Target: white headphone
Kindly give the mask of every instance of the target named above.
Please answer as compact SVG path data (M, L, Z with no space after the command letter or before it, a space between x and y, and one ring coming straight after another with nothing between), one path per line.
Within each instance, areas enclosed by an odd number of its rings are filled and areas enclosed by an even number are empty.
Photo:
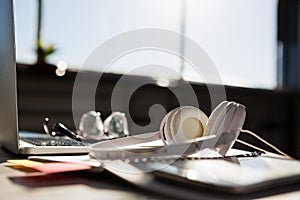
M160 131L152 133L146 133L133 136L129 136L122 138L99 142L88 147L91 156L101 160L122 159L142 157L168 156L171 155L189 155L205 148L210 148L217 152L221 155L225 156L226 152L231 148L237 138L244 123L246 114L245 110L245 106L234 102L223 101L214 109L209 118L200 109L190 106L184 106L176 108L168 113L161 122ZM165 145L159 148L155 147L146 149L125 149L121 147L155 141L158 140L162 140Z

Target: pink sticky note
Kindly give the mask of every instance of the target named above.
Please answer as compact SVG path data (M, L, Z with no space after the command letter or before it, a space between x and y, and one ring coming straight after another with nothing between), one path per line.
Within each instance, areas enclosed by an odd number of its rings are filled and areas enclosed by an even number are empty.
M73 171L86 170L91 168L91 166L79 164L72 163L54 162L52 163L45 163L42 165L38 165L32 166L32 168L47 174L54 173L64 172Z

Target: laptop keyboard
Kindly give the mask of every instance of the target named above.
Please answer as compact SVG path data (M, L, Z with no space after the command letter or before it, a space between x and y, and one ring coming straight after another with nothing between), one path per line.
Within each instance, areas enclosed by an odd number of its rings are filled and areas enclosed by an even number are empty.
M26 142L37 146L84 146L98 142L100 141L98 140L85 140L84 143L82 142L77 141L69 139L63 138L30 138L24 138L22 137L21 139Z
M24 141L31 144L38 146L84 146L84 144L80 142L73 140L69 139L53 138L20 138Z

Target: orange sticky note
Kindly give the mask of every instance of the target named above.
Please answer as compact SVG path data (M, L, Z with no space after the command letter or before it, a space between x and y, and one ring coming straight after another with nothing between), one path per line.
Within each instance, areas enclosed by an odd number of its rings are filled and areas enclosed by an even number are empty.
M50 174L51 173L55 173L64 172L73 171L86 170L91 169L91 166L79 164L71 163L58 162L55 162L51 163L45 163L41 165L38 165L32 166L32 168L44 173Z

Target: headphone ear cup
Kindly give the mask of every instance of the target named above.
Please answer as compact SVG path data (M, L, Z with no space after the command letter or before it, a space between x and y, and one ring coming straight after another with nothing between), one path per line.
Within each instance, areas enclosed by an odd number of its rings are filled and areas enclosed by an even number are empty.
M170 116L169 120L170 120L168 124L165 125L169 125L168 129L169 133L165 135L170 135L171 141L168 140L168 143L182 143L187 141L185 140L191 140L203 136L206 129L206 124L208 120L208 117L200 109L190 106L183 106L173 111L173 112Z
M162 122L161 126L161 130L164 138L164 142L167 143L172 143L173 139L174 140L171 133L171 128L170 130L171 124L170 126L174 113L181 107L177 107L179 108L176 108L171 111L167 114Z
M224 119L226 115L226 108L229 103L228 101L223 101L213 110L207 122L206 126L206 130L204 134L204 136L215 135L217 134L218 128Z
M220 155L225 155L228 150L232 147L235 141L239 135L241 129L244 123L246 115L245 106L235 103L233 105L229 106L228 107L227 111L226 118L224 121L223 127L220 127L219 134L229 134L233 135L233 139L232 142L226 144L221 146L218 151Z

